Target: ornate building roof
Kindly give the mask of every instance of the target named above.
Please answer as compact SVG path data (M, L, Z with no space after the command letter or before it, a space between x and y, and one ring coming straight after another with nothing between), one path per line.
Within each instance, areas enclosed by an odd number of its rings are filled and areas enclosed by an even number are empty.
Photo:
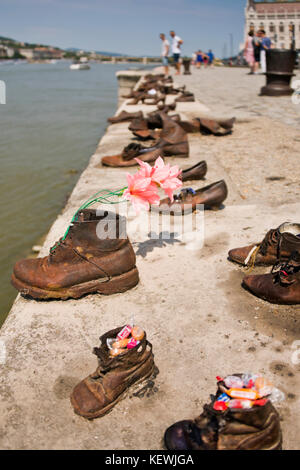
M278 0L268 0L261 2L262 1L249 0L248 4L248 8L253 8L258 14L271 13L289 13L300 12L300 0L284 0L286 1Z

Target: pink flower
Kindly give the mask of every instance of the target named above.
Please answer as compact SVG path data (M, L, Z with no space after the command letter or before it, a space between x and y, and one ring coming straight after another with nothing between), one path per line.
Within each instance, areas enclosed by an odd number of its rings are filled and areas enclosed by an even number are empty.
M157 191L157 187L155 183L153 183L150 177L145 177L140 170L139 172L134 175L127 174L128 188L124 191L123 196L132 203L132 204L137 214L138 212L139 214L141 207L149 211L150 205L159 205L160 199Z
M182 172L177 166L171 167L170 164L165 164L162 158L158 157L153 167L152 167L147 163L137 159L136 160L139 164L141 168L139 172L144 177L151 178L152 182L155 183L163 189L173 203L174 198L173 195L174 191L182 186L182 181L177 178Z
M147 178L152 176L152 172L153 168L147 163L137 158L134 159L137 161L141 168L140 167L139 174L140 174Z

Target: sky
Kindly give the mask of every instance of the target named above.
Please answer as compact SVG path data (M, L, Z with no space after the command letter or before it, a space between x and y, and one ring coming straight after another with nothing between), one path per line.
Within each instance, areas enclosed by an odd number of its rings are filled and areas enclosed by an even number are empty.
M162 32L168 34L171 28L183 39L183 54L189 55L197 49L207 50L212 49L218 56L231 55L231 33L233 38L234 55L238 52L240 43L243 42L244 14L246 0L0 0L0 36L11 37L20 41L47 44L64 48L74 47L86 50L96 50L114 52L131 55L160 55L161 44L158 35Z

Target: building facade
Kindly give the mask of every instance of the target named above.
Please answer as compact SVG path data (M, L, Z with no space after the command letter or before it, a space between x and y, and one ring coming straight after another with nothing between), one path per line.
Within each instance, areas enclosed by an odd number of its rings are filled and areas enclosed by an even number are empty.
M46 47L37 47L33 49L26 48L22 48L18 50L26 59L31 60L42 60L61 59L63 56L63 51L52 48Z
M295 48L300 50L300 0L284 0L273 0L263 1L247 0L247 3L245 11L246 20L245 25L245 40L249 32L247 31L263 29L266 31L266 35L271 38L273 44L275 48L289 49L291 46L291 27L293 27L295 32Z
M14 55L14 49L0 44L0 58L12 58Z

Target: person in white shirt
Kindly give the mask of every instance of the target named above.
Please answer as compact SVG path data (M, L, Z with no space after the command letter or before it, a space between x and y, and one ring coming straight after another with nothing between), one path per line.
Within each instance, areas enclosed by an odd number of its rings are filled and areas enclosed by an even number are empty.
M176 35L174 31L170 31L170 35L172 38L172 50L175 66L176 64L176 70L177 70L176 74L179 75L180 75L181 69L180 59L181 51L181 46L183 43L182 39L178 36Z
M164 72L167 77L169 74L169 59L168 59L170 48L170 44L168 40L166 38L164 33L162 33L160 34L160 38L162 41L162 50L161 54L162 58L162 62L164 66Z

